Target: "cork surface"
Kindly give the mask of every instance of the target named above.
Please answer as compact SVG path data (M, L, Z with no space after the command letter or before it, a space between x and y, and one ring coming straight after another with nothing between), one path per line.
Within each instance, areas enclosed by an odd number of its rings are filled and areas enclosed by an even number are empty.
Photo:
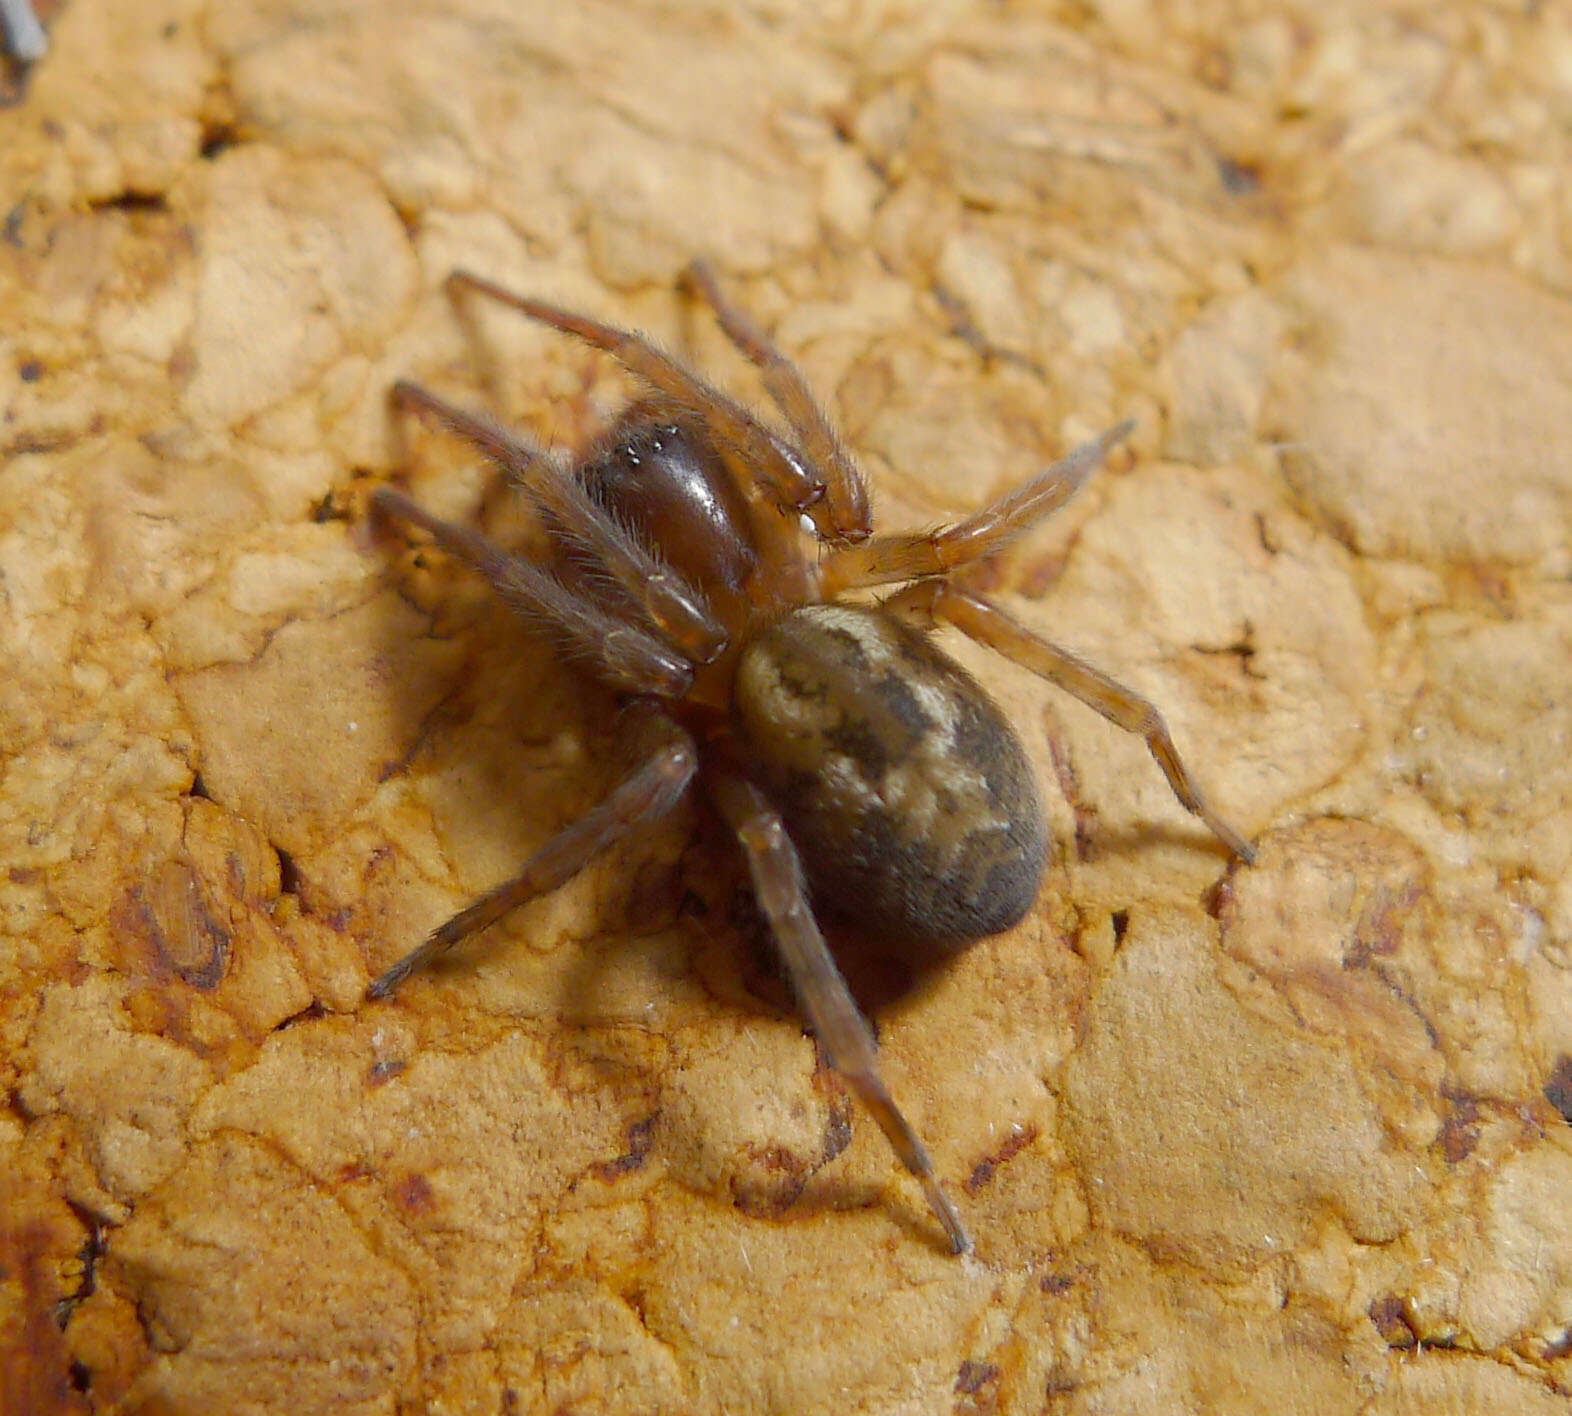
M0 1057L0 1410L23 1412L1313 1413L1319 1416L1572 1412L1572 509L1572 14L1565 5L742 4L73 3L49 8L50 54L0 87ZM603 359L505 312L452 305L440 283L455 264L653 334L753 401L759 380L676 285L697 254L803 367L867 471L885 530L953 520L1123 416L1139 419L1131 450L988 575L1016 615L1151 696L1212 799L1258 843L1254 867L1234 864L1173 798L1142 744L1015 667L945 638L1016 722L1044 789L1055 861L1027 920L937 969L853 956L846 968L878 1022L885 1070L978 1242L956 1260L877 1129L822 1066L776 977L725 834L696 803L381 1004L361 1002L367 980L598 798L615 778L614 707L444 558L367 524L369 491L396 476L432 509L528 536L480 457L389 413L391 381L412 375L570 451L614 415L629 386Z

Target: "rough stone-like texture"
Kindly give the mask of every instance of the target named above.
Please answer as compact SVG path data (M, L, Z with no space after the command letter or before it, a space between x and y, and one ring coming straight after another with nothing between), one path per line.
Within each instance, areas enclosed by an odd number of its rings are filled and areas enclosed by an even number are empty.
M53 46L33 72L0 74L0 1123L0 1411L930 1413L1387 1415L1572 1412L1572 277L1572 14L1564 4L1086 4L320 3L40 3ZM805 370L871 477L881 526L934 525L978 506L1082 436L1134 415L1134 448L980 580L1021 618L1151 695L1217 806L1258 843L1254 867L1232 863L1171 795L1142 743L977 648L956 646L1016 721L1043 784L1056 861L1029 917L937 969L851 954L847 969L877 1018L886 1074L978 1240L975 1258L953 1259L878 1130L814 1058L717 823L700 807L606 858L386 1004L362 1003L367 979L603 793L615 770L613 708L441 556L367 526L368 490L397 473L437 511L530 536L478 457L388 414L391 380L414 374L563 450L581 446L628 395L628 380L566 339L440 290L455 264L654 333L754 401L760 381L675 284L699 253Z

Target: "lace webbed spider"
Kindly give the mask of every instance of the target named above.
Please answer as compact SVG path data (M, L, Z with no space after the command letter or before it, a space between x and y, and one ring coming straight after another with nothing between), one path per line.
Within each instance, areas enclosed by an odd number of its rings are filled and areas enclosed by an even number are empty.
M1035 901L1048 851L1042 813L1027 756L1005 718L976 681L932 642L926 631L946 623L1074 694L1117 725L1143 736L1179 800L1245 861L1250 844L1211 809L1179 757L1160 714L1146 699L1028 629L949 575L992 554L1071 497L1132 426L1125 422L963 521L931 533L873 535L864 482L796 369L721 292L707 266L694 264L687 277L733 342L758 367L794 438L788 441L644 338L455 271L448 289L483 294L611 354L650 388L589 460L570 468L499 427L405 380L392 390L399 406L425 412L497 461L540 515L551 544L545 563L507 553L475 530L434 517L393 487L375 493L375 508L425 532L484 576L506 603L553 634L568 655L626 698L623 728L640 764L599 803L546 842L516 875L463 909L372 983L367 997L382 998L443 951L570 878L598 853L667 815L697 778L736 837L800 1005L828 1061L872 1113L960 1253L972 1243L923 1146L880 1078L875 1041L815 923L813 896L852 913L862 931L912 945L956 949L1015 924ZM846 602L843 591L904 582L881 604Z

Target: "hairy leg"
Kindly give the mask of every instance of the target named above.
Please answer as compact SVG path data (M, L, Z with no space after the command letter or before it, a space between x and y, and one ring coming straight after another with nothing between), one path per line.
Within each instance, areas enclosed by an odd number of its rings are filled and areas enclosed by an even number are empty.
M825 509L832 527L826 534L830 540L852 543L866 540L872 527L867 492L861 476L802 375L745 313L727 299L707 262L696 260L687 268L686 277L693 289L708 303L725 333L741 352L762 370L765 386L825 484Z
M485 894L433 931L421 944L382 973L367 989L368 999L387 997L410 975L470 935L494 923L515 908L562 885L601 852L621 840L657 822L672 810L691 781L697 766L697 747L683 730L657 711L640 704L641 713L635 729L648 755L641 766L617 786L604 800L548 840L524 865L518 875Z
M489 581L501 600L523 616L541 621L559 635L571 657L584 661L609 687L673 699L684 697L692 681L692 665L668 646L633 625L616 618L533 563L505 552L476 530L434 516L398 489L383 485L372 497L377 511L430 533L444 550L464 560Z
M472 290L605 351L703 426L742 490L749 492L762 482L777 505L793 513L808 513L826 536L834 534L824 503L826 485L822 475L730 398L642 336L513 291L465 270L456 270L448 277L449 290Z
M1212 809L1179 755L1161 713L1148 700L1075 655L1043 639L984 598L940 580L927 580L894 595L886 605L911 623L929 625L941 620L1070 693L1118 726L1142 737L1180 802L1201 819L1232 853L1249 864L1256 853L1245 837Z
M757 897L789 972L797 997L830 1064L843 1076L880 1125L904 1166L917 1177L955 1252L970 1250L972 1242L936 1175L926 1149L894 1101L878 1072L876 1044L832 957L810 909L799 859L779 816L760 791L741 778L723 775L714 782L714 799L744 848Z
M1135 424L1128 419L1073 452L1038 475L956 525L933 532L876 536L863 545L838 550L828 557L822 570L826 597L845 589L889 583L941 574L994 553L1038 521L1060 508L1079 490L1117 444L1129 436Z
M554 520L553 533L577 545L595 559L640 609L649 627L696 664L710 661L725 644L725 634L701 594L594 503L571 472L485 416L474 414L449 402L416 383L400 379L391 392L401 406L428 413L454 433L477 446L508 473L534 504Z

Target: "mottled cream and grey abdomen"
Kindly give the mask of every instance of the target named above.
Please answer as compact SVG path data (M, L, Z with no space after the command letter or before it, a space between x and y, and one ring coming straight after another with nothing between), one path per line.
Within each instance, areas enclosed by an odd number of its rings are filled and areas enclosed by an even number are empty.
M873 933L933 943L960 944L1001 930L1019 921L1036 896L1047 855L1041 809L1025 754L1001 712L967 673L922 636L877 607L822 604L803 607L762 631L740 656L733 700L735 727L753 770L780 810L805 863L817 904L835 910Z

